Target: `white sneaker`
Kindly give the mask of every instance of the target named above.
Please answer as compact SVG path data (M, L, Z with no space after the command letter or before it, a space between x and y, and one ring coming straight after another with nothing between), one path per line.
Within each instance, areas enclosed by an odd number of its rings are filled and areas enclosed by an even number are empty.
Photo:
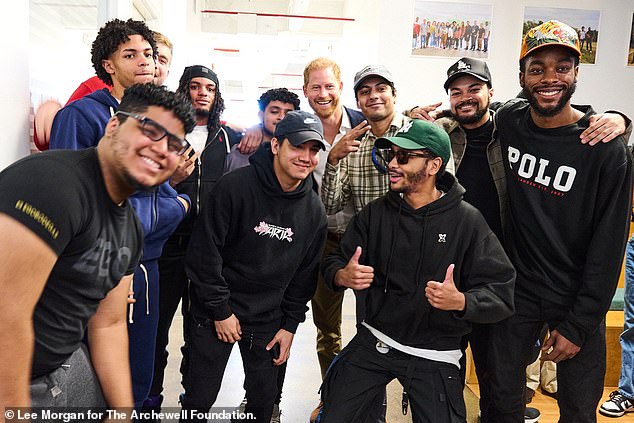
M610 399L602 404L599 409L600 414L611 417L620 417L629 412L634 412L634 401L622 395L619 391L615 391L610 394Z

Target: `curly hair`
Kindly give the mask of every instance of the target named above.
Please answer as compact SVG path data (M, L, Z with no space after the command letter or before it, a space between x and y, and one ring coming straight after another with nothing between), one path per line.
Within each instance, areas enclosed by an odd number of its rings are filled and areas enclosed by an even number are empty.
M106 72L102 65L102 61L110 58L117 50L121 44L128 42L131 35L140 35L149 43L153 51L155 58L158 52L153 32L148 28L144 22L131 19L124 21L117 19L113 19L105 24L99 31L92 45L91 52L91 58L93 66L99 79L112 87L113 82L110 74Z
M188 98L184 97L180 94L172 92L163 86L158 86L152 83L135 84L125 90L120 106L118 110L131 113L141 113L146 112L149 106L157 106L173 112L176 117L182 122L186 133L191 132L196 124L193 108ZM125 122L128 116L122 115L116 115L121 123Z
M225 108L224 100L223 100L219 84L217 84L214 98L214 102L208 116L207 127L210 132L217 130L221 125L220 118ZM188 99L191 105L191 99L189 91L189 85L192 78L181 77L176 93L181 95Z
M268 104L272 101L279 101L283 103L293 104L295 110L300 110L300 100L298 96L294 93L285 88L276 88L274 89L270 89L261 95L261 96L258 100L259 109L264 112Z

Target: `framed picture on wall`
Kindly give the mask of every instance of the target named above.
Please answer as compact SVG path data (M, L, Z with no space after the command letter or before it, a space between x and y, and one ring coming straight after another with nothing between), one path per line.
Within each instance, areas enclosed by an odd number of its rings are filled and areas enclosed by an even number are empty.
M630 42L629 47L627 53L627 65L630 66L634 66L634 13L632 13L632 30L630 33Z
M415 0L412 22L413 26L411 40L412 56L471 57L485 59L488 55L490 48L492 6L485 4L438 2Z
M579 38L582 55L579 63L590 64L595 64L600 28L600 11L596 10L538 7L525 7L524 19L522 37L532 28L545 22L551 20L557 20L567 24L576 30Z

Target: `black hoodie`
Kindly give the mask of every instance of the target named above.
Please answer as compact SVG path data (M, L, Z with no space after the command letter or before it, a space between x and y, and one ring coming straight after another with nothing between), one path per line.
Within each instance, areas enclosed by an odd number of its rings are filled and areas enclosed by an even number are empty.
M283 192L273 169L273 156L269 148L260 148L250 159L251 166L243 167L223 176L209 193L190 242L186 259L186 271L192 285L191 308L193 315L214 320L224 320L234 313L245 330L273 330L282 328L294 333L299 323L305 320L308 302L314 294L319 262L325 241L327 226L325 211L319 198L312 188L312 178L307 178L292 192Z
M499 241L486 224L481 214L472 206L462 200L464 190L450 173L446 172L439 180L438 187L447 194L434 202L415 210L393 191L367 205L350 223L338 250L324 260L322 268L326 282L334 289L334 274L346 265L358 245L363 248L359 264L374 266L374 280L367 292L365 322L403 345L440 351L460 349L461 336L471 331L471 323L490 323L502 320L512 314L515 272ZM464 312L442 311L431 306L425 296L425 288L428 281L443 281L448 265L455 263L454 280L457 287L466 296L466 308Z

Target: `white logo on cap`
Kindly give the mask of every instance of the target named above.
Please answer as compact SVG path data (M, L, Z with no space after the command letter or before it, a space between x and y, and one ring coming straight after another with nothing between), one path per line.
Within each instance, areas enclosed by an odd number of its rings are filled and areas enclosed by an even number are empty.
M464 62L465 61L460 60L458 63L457 70L458 71L470 70L471 69L471 65Z
M316 123L316 120L314 118L308 117L306 118L305 118L303 122L306 124Z
M413 121L409 121L400 129L396 132L401 133L401 132L403 133L408 132L411 128L413 124Z

